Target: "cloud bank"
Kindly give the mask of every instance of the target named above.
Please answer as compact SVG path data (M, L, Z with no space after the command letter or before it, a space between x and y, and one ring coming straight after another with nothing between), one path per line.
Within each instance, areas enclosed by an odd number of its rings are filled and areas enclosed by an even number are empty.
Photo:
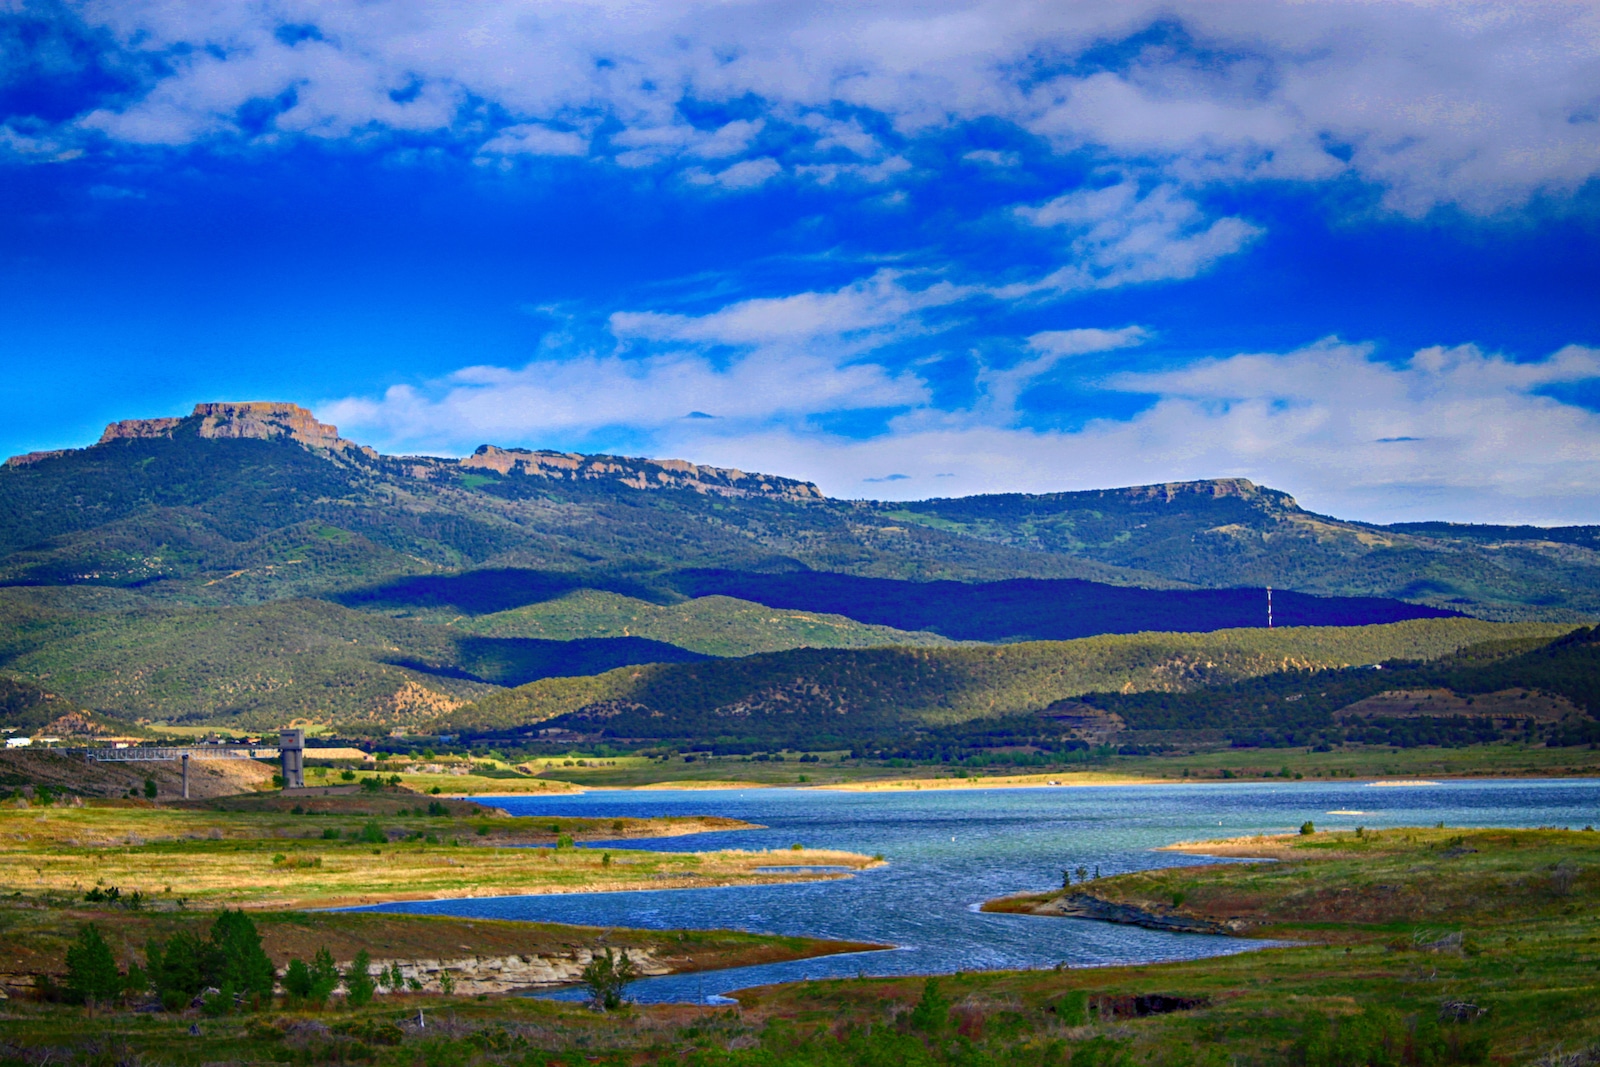
M1520 362L1467 345L1426 348L1398 361L1379 359L1372 346L1329 339L1285 353L1245 353L1153 370L1126 356L1153 340L1140 325L1042 330L975 364L969 405L939 405L916 365L894 372L872 354L920 325L919 316L973 295L942 283L911 290L894 272L882 271L869 280L833 291L737 302L701 316L613 313L609 323L611 353L577 357L549 356L520 369L472 367L422 387L396 386L380 399L344 399L321 405L318 412L355 434L460 452L478 443L572 443L635 449L815 480L829 495L910 498L992 491L1051 491L1238 475L1298 493L1310 507L1384 522L1428 517L1515 522L1600 522L1600 414L1551 396L1563 386L1600 381L1600 350L1572 345L1539 360ZM1121 418L1097 417L1072 430L1030 427L1025 392L1049 379L1064 379L1081 392L1139 398L1138 411ZM852 436L831 425L842 413L887 412L878 432Z
M610 0L483 0L470 4L393 0L376 8L360 0L286 0L203 6L169 0L83 0L66 6L17 3L0 12L12 41L50 38L60 47L31 49L22 77L43 88L5 117L0 143L37 157L140 146L268 146L300 140L434 139L482 163L580 155L626 167L668 166L718 189L749 188L784 174L802 180L883 180L882 167L910 144L955 125L996 120L1060 153L1078 152L1184 184L1248 180L1326 181L1346 175L1379 188L1389 209L1416 214L1443 203L1482 213L1583 185L1600 168L1600 10L1583 3L1442 2L1081 0L1072 4L986 0L881 0L856 4L754 0L623 5ZM968 156L994 166L1014 159L997 144Z

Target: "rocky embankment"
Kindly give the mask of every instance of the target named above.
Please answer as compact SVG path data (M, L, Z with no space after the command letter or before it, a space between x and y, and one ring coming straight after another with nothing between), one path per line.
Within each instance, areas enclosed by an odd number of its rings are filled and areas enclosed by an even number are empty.
M397 965L409 988L413 981L425 992L443 992L443 977L448 975L453 992L459 995L496 994L534 988L547 988L577 983L599 949L579 948L565 954L484 956L476 955L442 959L373 959L374 970L391 970ZM623 950L640 976L660 976L682 969L658 958L648 950L633 948ZM341 972L349 967L349 961L339 962Z
M1040 895L1019 895L986 902L981 910L991 912L1082 918L1173 932L1236 935L1248 928L1247 920L1235 919L1219 921L1181 914L1177 908L1148 907L1106 900L1085 891Z

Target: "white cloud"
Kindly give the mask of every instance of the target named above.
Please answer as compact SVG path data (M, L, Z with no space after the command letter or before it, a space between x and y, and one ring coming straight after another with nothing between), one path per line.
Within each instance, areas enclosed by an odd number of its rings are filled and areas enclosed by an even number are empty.
M170 0L98 0L77 10L132 52L162 57L166 70L142 95L86 115L76 126L137 144L181 144L237 134L241 106L292 96L262 136L341 137L383 128L436 132L481 143L493 137L474 101L511 116L511 126L570 126L576 116L598 116L617 125L616 159L630 165L737 157L751 150L763 121L810 132L819 166L841 151L871 163L887 155L877 136L846 112L877 113L902 138L968 121L997 120L1038 132L1062 150L1086 150L1180 183L1250 179L1321 180L1349 173L1381 187L1391 208L1416 213L1443 202L1490 213L1542 192L1567 194L1600 172L1600 12L1593 4L1470 0L1451 2L1119 0L1027 5L991 0L882 0L846 5L758 0L732 4L702 0L644 6L613 0L491 0L455 5L397 0L378 10L362 0L277 0L266 4L198 5ZM1111 65L1037 77L1040 56L1079 60L1098 44L1128 40L1157 24L1181 27ZM679 106L688 102L756 101L766 111L708 132L690 128ZM321 38L274 35L290 22L316 25Z
M904 273L886 269L832 292L807 292L781 297L744 300L699 317L651 312L619 312L610 317L610 328L618 338L731 345L792 344L820 337L841 338L869 332L880 342L884 333L919 329L915 315L923 310L947 306L976 294L978 290L941 281L916 290L907 286Z
M589 144L587 138L577 132L558 130L536 123L527 123L503 128L479 148L479 157L534 156L583 156L588 154Z
M984 149L986 150L975 150L964 153L961 158L966 161L985 164L997 167L1014 167L1020 163L1020 156L1014 152L1004 152Z
M922 409L897 419L889 434L863 442L783 430L734 438L679 436L672 443L702 460L811 478L832 495L904 498L992 491L1057 491L1239 475L1295 493L1304 505L1327 513L1376 521L1431 519L1519 522L1600 522L1600 415L1538 394L1539 386L1600 378L1600 350L1571 346L1543 360L1520 364L1469 346L1427 349L1398 364L1376 361L1367 347L1328 341L1286 355L1245 354L1166 372L1131 372L1107 380L1108 387L1151 393L1157 402L1131 420L1099 419L1074 432L1033 431ZM908 473L889 490L868 480L887 470Z
M915 377L894 374L875 364L846 364L813 353L769 352L721 366L696 353L678 352L638 359L604 356L541 360L519 369L471 366L426 387L394 386L379 399L348 398L320 405L318 410L348 434L374 434L379 441L446 451L460 448L468 440L513 444L579 436L600 430L621 428L632 434L659 434L684 420L690 412L712 412L725 433L836 410L926 404L926 389Z
M698 185L713 185L732 190L740 190L758 187L782 172L781 165L771 158L761 158L742 161L714 174L698 168L685 172L685 180Z
M1067 264L1038 282L1024 283L998 290L1000 295L1016 297L1043 290L1092 289L1194 277L1220 259L1239 251L1263 231L1237 217L1208 218L1194 201L1169 183L1141 193L1135 181L1124 180L1114 185L1064 194L1038 207L1018 207L1015 215L1036 226L1060 229L1070 236L1066 242Z
M1130 326L1117 329L1081 328L1034 333L1026 339L1029 347L1053 357L1062 357L1114 350L1142 344L1149 336L1149 332L1141 326Z

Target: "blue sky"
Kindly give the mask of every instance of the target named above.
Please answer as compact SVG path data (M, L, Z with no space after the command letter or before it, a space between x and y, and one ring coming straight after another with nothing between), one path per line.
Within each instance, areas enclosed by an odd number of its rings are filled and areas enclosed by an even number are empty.
M108 420L181 412L202 399L293 399L384 451L466 452L481 443L672 456L810 478L834 495L909 498L987 491L1042 491L1245 475L1330 513L1377 520L1600 521L1600 17L1590 5L1407 3L553 3L265 2L212 5L107 0L0 5L0 415L0 452L87 444Z

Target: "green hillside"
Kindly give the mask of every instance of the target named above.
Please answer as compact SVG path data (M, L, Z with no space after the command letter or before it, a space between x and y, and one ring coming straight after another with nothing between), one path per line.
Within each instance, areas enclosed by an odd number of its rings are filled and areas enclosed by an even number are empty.
M3 666L90 707L128 717L168 722L235 721L243 728L267 729L295 719L388 726L431 717L492 687L459 679L435 677L389 663L397 657L453 663L457 652L448 635L429 627L364 614L317 600L289 600L254 606L207 608L162 608L128 602L92 613L73 610L72 599L52 590L0 589L0 630L34 635L8 656Z
M1600 528L1480 527L1460 524L1420 523L1388 527L1344 521L1303 511L1290 495L1237 478L1216 481L1041 495L1000 494L877 506L884 517L982 540L1154 573L1175 581L1207 587L1270 585L1325 595L1384 596L1461 610L1486 618L1588 619L1600 612Z
M639 489L616 482L573 482L459 469L444 461L399 461L355 451L316 451L287 439L204 439L188 419L168 438L118 440L22 465L0 466L0 584L120 586L157 599L210 604L245 603L355 589L396 577L487 567L515 567L598 575L645 574L690 565L739 568L804 566L894 577L980 579L1020 575L1137 581L1115 568L905 525L849 503L756 496L721 498L691 489Z
M914 725L948 724L1042 709L1055 701L1096 690L1181 690L1291 669L1343 667L1396 659L1432 659L1479 642L1525 637L1555 638L1569 627L1549 624L1500 624L1468 619L1443 619L1364 627L1225 630L1204 634L1143 634L981 647L792 651L692 664L631 667L588 678L549 679L486 697L448 717L451 730L510 730L566 715L556 725L583 734L676 739L757 739L802 747L836 745Z
M701 597L666 606L614 593L587 589L523 608L449 621L457 630L487 636L555 639L643 637L714 656L738 656L803 647L830 648L859 648L888 645L911 646L947 645L953 643L935 634L860 623L842 615L771 608L725 596Z
M435 730L442 724L518 725L610 699L703 716L706 730L780 709L934 722L1027 708L1091 688L1176 688L1270 670L1446 652L1475 624L1125 638L1009 647L956 647L922 627L997 640L1049 634L1031 625L1066 612L1088 632L1106 632L1130 598L1256 595L1244 586L1401 598L1496 619L1580 620L1600 616L1600 531L1413 525L1386 529L1309 514L1283 493L1235 480L1036 496L1000 495L896 505L828 500L803 482L679 462L483 448L463 460L380 456L286 405L255 405L233 423L213 415L116 425L101 444L0 466L0 671L99 713L154 722L215 723L264 730L298 718L348 731ZM734 587L742 577L810 573L851 579L805 609L764 606ZM974 585L988 630L951 628L977 609L885 617L886 606L928 604L935 579ZM1043 578L1101 582L1069 603ZM1160 601L1140 620L1187 618ZM709 655L753 658L716 664L690 662ZM734 586L698 589L709 574Z
M7 736L28 736L44 734L71 737L137 734L143 732L131 724L81 708L76 704L27 681L13 677L0 676L0 731Z
M488 451L464 460L385 457L330 436L304 444L268 423L262 438L202 437L202 420L189 417L156 436L124 439L0 468L0 583L131 587L150 599L200 604L243 604L299 596L341 596L410 576L447 575L475 569L526 569L571 575L573 586L635 595L624 583L655 588L657 603L679 600L662 577L687 567L771 571L804 568L877 578L978 581L1024 578L1073 578L1150 588L1272 586L1319 594L1394 597L1501 619L1583 620L1600 615L1600 528L1469 527L1438 522L1379 527L1307 513L1287 494L1237 479L1057 494L1001 494L897 504L827 500L797 482L655 461ZM553 464L609 473L582 478Z
M1118 715L1132 732L1126 740L1149 744L1155 734L1219 730L1235 747L1323 746L1351 741L1409 747L1419 744L1465 744L1506 739L1539 740L1558 747L1600 741L1600 723L1592 718L1600 709L1600 629L1579 628L1551 642L1534 639L1487 641L1423 663L1389 663L1384 670L1289 671L1187 692L1098 692L1084 695L1083 703ZM1397 694L1414 694L1416 699L1393 700ZM1440 700L1442 692L1466 699ZM1374 704L1370 699L1384 695L1390 698Z

